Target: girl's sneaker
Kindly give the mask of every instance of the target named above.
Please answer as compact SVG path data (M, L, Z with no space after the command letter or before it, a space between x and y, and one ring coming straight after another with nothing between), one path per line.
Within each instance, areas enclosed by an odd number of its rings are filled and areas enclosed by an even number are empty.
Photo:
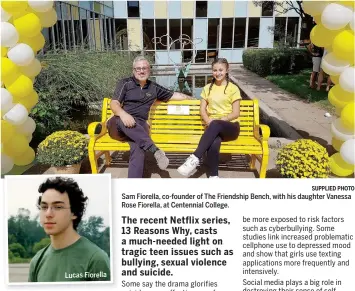
M212 177L212 179L215 178L220 178L217 176L210 176L209 178L211 179Z
M197 171L196 168L199 164L199 160L196 156L192 154L187 159L184 164L180 166L177 170L180 174L186 177L188 177L192 175Z

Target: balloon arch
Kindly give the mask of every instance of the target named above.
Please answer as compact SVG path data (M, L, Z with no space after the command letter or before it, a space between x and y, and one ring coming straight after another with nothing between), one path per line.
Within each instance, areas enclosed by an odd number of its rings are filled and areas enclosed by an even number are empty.
M41 72L41 65L39 61L36 57L36 53L44 47L45 39L41 32L42 28L51 27L57 22L57 15L53 5L53 1L1 1L1 55L2 59L1 66L1 173L6 174L12 169L14 165L22 166L30 164L35 159L35 152L29 145L36 125L33 119L27 115L38 101L38 96L33 86L34 78Z
M354 11L355 5L355 1L303 1L303 8L306 13L312 15L317 25L312 29L310 37L313 44L320 47L324 47L328 53L322 59L321 67L325 73L329 74L331 79L335 85L329 92L328 97L329 102L335 107L340 117L333 122L331 126L332 140L332 145L338 152L334 154L330 157L330 165L332 173L338 176L348 176L354 174L355 154L354 100L354 20L355 16Z

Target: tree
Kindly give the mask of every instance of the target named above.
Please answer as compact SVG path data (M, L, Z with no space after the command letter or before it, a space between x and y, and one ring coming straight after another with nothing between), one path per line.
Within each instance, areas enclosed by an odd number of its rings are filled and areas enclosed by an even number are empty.
M305 25L301 31L301 39L309 39L310 32L313 27L313 17L310 15L304 12L302 5L302 1L257 1L253 0L253 4L258 7L263 7L274 10L276 12L281 14L285 14L290 11L294 11L300 16L302 20L302 24L304 24Z
M45 237L47 238L44 238L40 241L34 244L32 251L34 255L35 254L37 253L37 252L45 247L51 243L51 241L49 237Z
M88 219L83 221L79 224L78 231L79 234L85 237L105 251L109 256L110 253L110 234L109 227L104 227L103 222L103 218L99 216L90 216Z
M25 258L26 256L26 251L24 247L19 243L14 243L10 245L9 245L8 249L15 256L13 257Z

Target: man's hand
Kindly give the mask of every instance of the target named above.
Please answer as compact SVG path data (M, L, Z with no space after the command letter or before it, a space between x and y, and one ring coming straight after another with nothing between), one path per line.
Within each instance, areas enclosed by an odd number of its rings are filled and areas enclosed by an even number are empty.
M134 127L136 123L134 118L129 114L125 112L123 112L120 114L120 118L125 126L126 127L130 128Z

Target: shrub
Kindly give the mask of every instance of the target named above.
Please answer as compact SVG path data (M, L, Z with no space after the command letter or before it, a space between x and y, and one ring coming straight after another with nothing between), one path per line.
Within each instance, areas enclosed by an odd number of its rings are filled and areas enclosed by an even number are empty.
M46 136L58 130L69 129L71 120L76 114L78 118L84 119L88 115L91 104L100 103L103 98L113 94L117 80L130 75L132 70L132 59L136 55L116 52L92 52L80 50L78 51L69 53L47 54L39 57L42 65L42 70L36 79L34 86L39 96L39 101L32 111L31 116L35 121L37 126L35 136L36 138L41 140Z
M325 148L316 142L308 139L300 139L281 148L277 156L276 165L282 176L288 178L327 178L330 173L329 156Z
M85 136L79 132L73 131L59 131L54 133L50 135L43 141L39 144L37 152L37 158L40 163L53 166L63 166L77 164L81 162L87 155L87 140Z
M310 57L305 49L297 49L293 48L291 49L285 48L283 49L248 49L243 52L243 63L244 67L256 73L261 76L264 76L276 74L285 74L298 72L305 68L311 67L311 62Z
M12 252L12 256L14 257L18 257L22 258L26 257L26 251L24 247L19 243L13 243L9 245L8 249ZM11 255L10 253L9 255Z

